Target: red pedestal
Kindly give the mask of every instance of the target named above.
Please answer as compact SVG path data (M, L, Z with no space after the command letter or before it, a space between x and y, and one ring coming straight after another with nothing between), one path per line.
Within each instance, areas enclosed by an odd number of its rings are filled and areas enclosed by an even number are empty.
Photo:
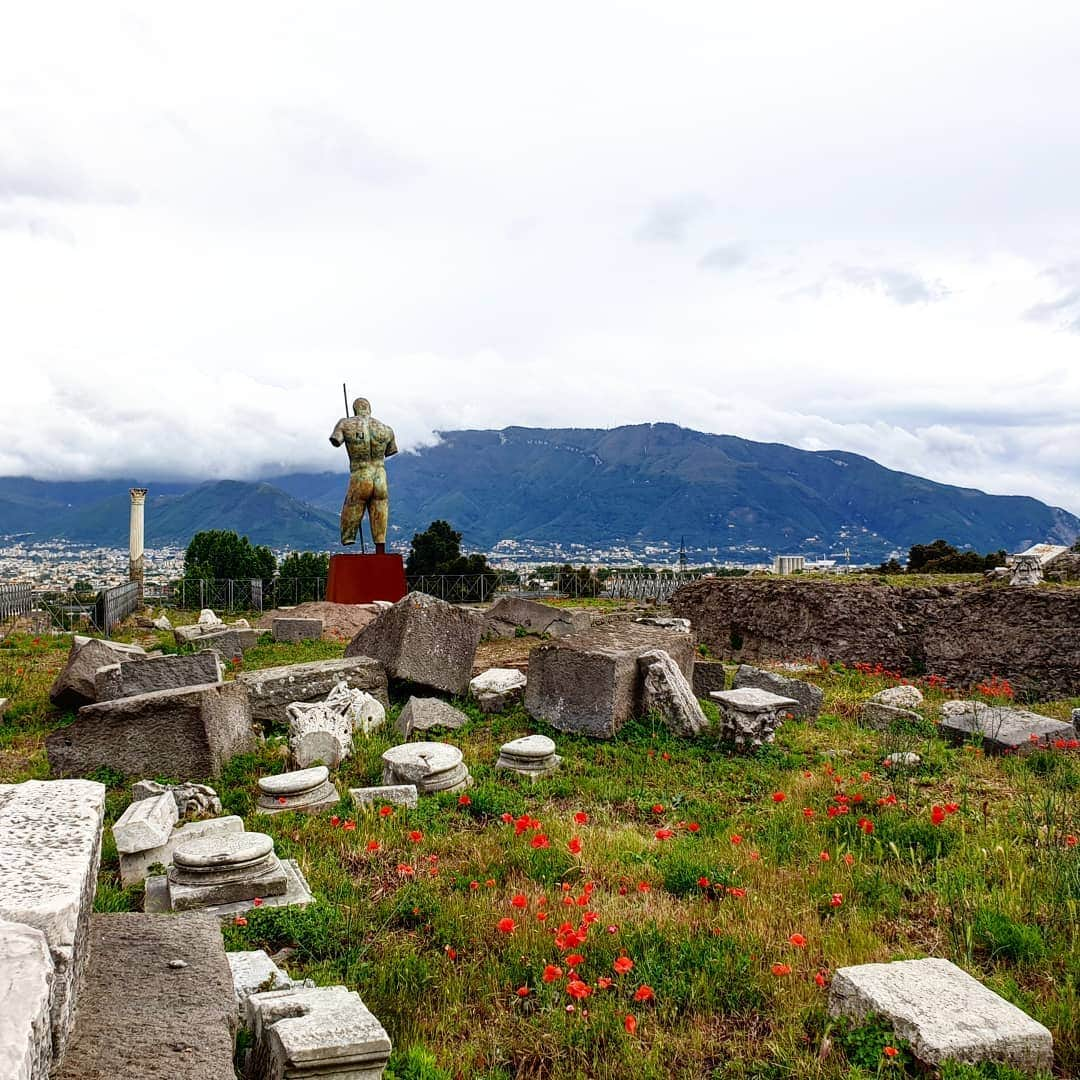
M407 594L407 586L402 556L395 554L340 554L331 556L326 591L326 600L330 602L353 604L368 603L375 600L396 602Z

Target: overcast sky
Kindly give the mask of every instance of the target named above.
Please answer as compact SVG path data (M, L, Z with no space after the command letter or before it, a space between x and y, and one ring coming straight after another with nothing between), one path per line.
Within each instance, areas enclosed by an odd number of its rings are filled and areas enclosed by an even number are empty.
M85 4L12 6L0 35L0 476L250 477L307 468L346 469L326 438L342 412L341 383L369 397L404 449L432 442L435 429L516 425L600 427L655 420L813 449L847 449L932 479L1042 498L1080 513L1080 4L1063 2L851 4L549 2Z

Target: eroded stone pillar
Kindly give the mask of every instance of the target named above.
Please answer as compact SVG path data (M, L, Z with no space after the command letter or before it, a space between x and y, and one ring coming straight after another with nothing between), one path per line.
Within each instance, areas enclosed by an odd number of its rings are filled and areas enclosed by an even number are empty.
M129 551L129 581L138 583L141 596L144 579L144 505L148 489L132 488L130 492L131 501L130 510Z

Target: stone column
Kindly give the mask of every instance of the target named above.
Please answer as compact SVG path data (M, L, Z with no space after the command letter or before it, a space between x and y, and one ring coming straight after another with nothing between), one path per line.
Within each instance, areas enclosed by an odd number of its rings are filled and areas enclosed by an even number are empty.
M129 553L129 580L138 583L141 597L144 578L144 507L147 489L134 488L130 490L131 503L130 508Z

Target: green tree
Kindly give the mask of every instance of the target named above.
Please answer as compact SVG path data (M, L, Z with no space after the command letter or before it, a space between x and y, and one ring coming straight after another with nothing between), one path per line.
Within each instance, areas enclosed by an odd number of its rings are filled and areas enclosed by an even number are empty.
M269 547L252 545L247 536L242 537L232 530L209 530L195 533L185 551L184 576L188 579L261 579L265 585L274 578L276 570L276 560Z
M915 545L910 548L907 569L908 573L979 573L1005 564L1006 553L1003 549L983 556L975 551L961 551L941 538L928 545Z
M1078 536L1076 540L1070 549L1071 552L1076 553L1080 553L1080 536Z
M453 585L453 591L444 597L459 602L475 601L490 596L498 580L498 573L487 562L486 556L481 554L463 555L460 547L462 534L453 529L449 523L442 519L434 521L424 532L414 534L411 549L406 562L406 573L411 578L423 576L461 576L464 580Z
M329 570L329 555L325 553L305 552L293 552L288 554L279 566L275 587L275 604L294 604L315 600L322 600L325 594L325 585Z

